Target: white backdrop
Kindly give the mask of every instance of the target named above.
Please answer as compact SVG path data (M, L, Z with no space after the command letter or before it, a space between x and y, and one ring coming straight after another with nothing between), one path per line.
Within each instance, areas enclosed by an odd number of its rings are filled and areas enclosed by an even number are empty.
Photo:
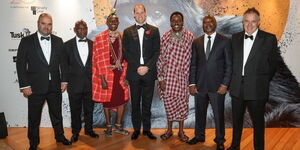
M9 126L14 127L18 127L27 126L27 99L23 97L19 90L15 64L12 58L17 55L17 50L21 37L29 33L31 34L37 31L37 19L40 13L45 12L50 13L53 18L53 33L63 38L64 42L74 36L73 29L74 23L78 20L82 19L87 22L90 31L96 29L96 24L94 18L93 7L92 0L12 0L0 0L0 17L1 21L0 32L0 39L1 43L0 52L0 68L1 72L0 83L1 83L0 90L0 112L4 112ZM300 67L296 67L300 62L299 58L300 54L300 0L291 0L291 2L288 19L285 31L280 42L281 49L283 52L284 60L292 72L296 77L299 82L300 80ZM64 92L63 99L63 108L64 127L70 127L70 115L67 94ZM44 107L42 118L41 126L47 127L51 125L49 118L47 107Z
M13 58L17 53L16 49L17 49L21 38L17 38L17 36L11 37L12 31L14 34L25 35L24 29L30 31L31 34L37 31L37 19L39 15L44 12L50 13L53 18L53 33L61 37L66 41L74 36L73 28L76 21L82 19L86 21L90 30L95 29L97 25L93 19L94 15L92 10L93 6L92 1L82 0L0 0L0 16L1 20L0 37L1 45L0 56L1 66L0 64L1 76L0 81L1 85L0 112L4 112L9 126L18 127L27 126L27 99L23 97L19 90L17 80L16 67ZM70 115L67 95L65 91L63 95L63 110L64 126L69 127L70 125ZM49 117L47 103L43 110L41 126L51 126ZM36 10L36 15L33 14L31 6L35 6Z

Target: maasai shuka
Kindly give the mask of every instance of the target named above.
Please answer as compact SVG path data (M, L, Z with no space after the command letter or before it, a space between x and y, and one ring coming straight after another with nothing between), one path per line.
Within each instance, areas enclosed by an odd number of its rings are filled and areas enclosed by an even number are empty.
M95 37L93 49L92 66L92 99L96 102L110 102L112 93L114 75L113 71L111 67L110 60L111 59L110 54L109 32L110 31L106 30L105 31L101 33ZM123 71L120 79L120 83L122 87L124 90L124 95L125 95L124 99L127 100L129 99L129 90L127 86L124 86L123 82L125 79L127 67L127 61L123 60L122 65L123 67ZM101 85L101 75L104 75L108 85L108 89L103 89ZM121 47L121 42L120 45Z
M167 31L162 37L161 40L160 55L157 64L158 78L163 79L166 83L166 88L164 92L159 88L160 99L164 102L165 108L167 115L167 119L170 121L181 121L186 119L188 115L188 103L189 95L188 86L189 70L191 59L191 54L192 50L191 46L194 39L193 35L189 30L183 29L181 38L174 38L174 34L172 30Z

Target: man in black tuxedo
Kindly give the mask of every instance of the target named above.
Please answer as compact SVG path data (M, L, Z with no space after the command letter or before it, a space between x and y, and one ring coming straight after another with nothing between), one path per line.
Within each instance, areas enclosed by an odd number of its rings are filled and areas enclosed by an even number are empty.
M67 145L72 144L65 138L63 129L62 116L62 94L65 90L67 85L64 83L65 79L64 74L61 74L60 70L61 56L61 52L63 47L63 43L62 39L52 34L51 35L52 27L52 18L48 13L44 13L39 16L37 24L38 24L38 31L32 35L22 38L18 49L16 66L18 75L20 89L23 94L28 100L28 136L30 143L30 149L37 149L37 145L39 144L39 128L42 110L45 101L47 101L51 122L54 129L56 141Z
M212 16L209 15L204 17L203 22L203 29L205 34L194 40L192 47L192 59L190 69L190 93L195 96L195 137L188 142L190 145L205 141L205 132L206 124L207 108L209 103L211 104L214 116L215 125L216 131L216 136L214 140L217 144L217 150L224 150L225 135L224 114L224 104L225 96L230 82L232 70L232 55L231 51L230 40L226 37L216 32L216 28L217 24L216 19Z
M153 95L155 80L157 77L156 63L159 55L160 39L159 30L155 27L146 23L146 10L143 4L139 4L134 6L134 16L136 24L129 27L124 30L122 43L123 43L124 58L128 63L128 67L126 77L129 82L131 95L132 113L132 122L134 130L131 138L134 140L138 138L139 134L140 134L141 124L143 124L143 134L148 136L151 139L156 139L156 137L152 134L150 130L151 126L151 107ZM142 112L140 109L140 104L142 100Z
M233 66L233 71L230 86L230 92L232 99L233 136L232 143L229 150L233 150L240 149L240 143L243 126L243 118L246 108L247 108L251 118L254 130L254 150L264 150L264 122L265 105L269 96L269 84L275 72L278 59L280 55L277 45L277 40L275 35L266 32L259 29L260 21L260 13L254 8L250 8L243 14L243 23L244 31L232 35Z
M87 135L94 138L98 138L100 136L94 132L92 127L93 123L93 113L94 103L92 100L92 92L91 94L92 86L91 80L92 72L92 54L93 42L86 38L88 29L86 22L80 20L75 23L74 31L77 36L64 43L63 54L63 63L67 69L66 76L66 81L68 84L67 93L68 91L70 106L71 113L71 117L72 133L71 142L75 142L79 140L78 139L79 133L81 129L81 118L82 106L84 111L85 133Z

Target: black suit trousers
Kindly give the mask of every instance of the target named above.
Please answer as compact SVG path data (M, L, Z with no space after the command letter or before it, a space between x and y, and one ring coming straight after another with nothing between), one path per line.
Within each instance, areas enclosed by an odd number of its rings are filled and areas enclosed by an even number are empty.
M155 80L150 80L146 78L142 77L137 80L129 80L130 89L131 95L132 115L131 115L133 127L135 131L139 131L141 128L141 124L143 124L143 130L146 131L150 131L151 125L151 109L153 94L154 90ZM142 111L141 108L141 102L142 104Z
M243 91L243 84L242 82L241 88L240 97L238 97L232 96L232 109L233 129L233 133L232 146L240 146L241 137L243 128L243 124L246 107L250 115L250 117L252 121L254 132L254 149L257 150L264 150L264 128L265 119L264 121L265 105L267 100L245 100L243 97L245 91Z
M220 144L225 142L225 137L224 139L225 134L224 115L224 99L225 95L221 95L215 92L199 92L195 97L195 133L196 137L204 137L205 139L205 135L206 121L208 104L210 103L213 111L214 117L215 129L216 127L215 134L216 136L214 140L216 143Z
M71 118L72 134L79 134L82 124L81 126L82 121L81 117L82 111L83 109L85 128L85 133L92 132L93 118L94 103L92 100L92 96L91 91L87 91L89 92L73 93L69 93L69 98L71 114Z
M50 118L55 134L55 139L58 140L62 139L64 136L63 126L62 119L62 95L61 91L57 91L57 89L54 85L53 82L49 81L49 85L48 92L44 94L38 94L34 93L28 97L28 136L31 145L35 144L39 144L39 129L41 118L42 111L45 101L47 101Z

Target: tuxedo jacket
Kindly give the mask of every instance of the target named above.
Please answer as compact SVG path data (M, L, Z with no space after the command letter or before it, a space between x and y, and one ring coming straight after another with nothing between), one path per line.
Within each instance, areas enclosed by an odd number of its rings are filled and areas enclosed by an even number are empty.
M63 65L65 66L66 70L66 82L68 82L68 93L73 93L90 92L92 84L91 85L92 69L92 55L93 43L91 40L87 39L88 47L88 55L87 60L85 66L83 63L80 56L77 45L76 38L77 37L75 37L64 43L63 54Z
M128 62L128 67L126 77L129 80L134 80L139 79L140 75L138 75L137 70L137 68L141 66L140 63L140 45L138 33L136 25L132 25L124 30L122 43L123 47L123 52L125 60ZM149 69L148 73L144 76L148 79L156 79L157 77L156 63L158 58L160 47L160 36L158 28L148 24L146 24L146 28L144 33L143 42L143 49L142 47L143 53L144 65L148 67Z
M60 69L61 57L61 53L63 46L63 42L61 38L51 34L51 49L50 62L49 65L44 55L41 47L39 42L37 32L33 34L26 37L22 38L18 48L16 65L18 76L19 84L20 88L28 86L31 86L32 92L38 94L44 94L48 92L49 80L49 72L51 75L51 81L55 88L54 90L61 91L61 81L65 81L64 76L61 76Z
M243 89L241 89L242 76L243 60L243 48L245 31L240 32L233 35L232 36L233 63L233 70L232 79L230 85L230 92L232 96L239 97L240 95L240 90L243 90L244 99L249 100L267 100L269 95L269 84L271 80L275 73L278 59L280 56L279 50L277 46L277 40L275 35L265 32L259 29L255 39L251 50L245 65L244 71L243 82Z
M201 36L193 41L192 48L192 56L190 70L190 75L189 80L190 84L196 84L199 91L203 92L216 92L221 84L226 85L224 86L229 86L230 81L232 72L232 55L230 43L230 39L222 35L217 33L213 43L211 51L207 60L206 61L206 56L204 46L204 35Z

